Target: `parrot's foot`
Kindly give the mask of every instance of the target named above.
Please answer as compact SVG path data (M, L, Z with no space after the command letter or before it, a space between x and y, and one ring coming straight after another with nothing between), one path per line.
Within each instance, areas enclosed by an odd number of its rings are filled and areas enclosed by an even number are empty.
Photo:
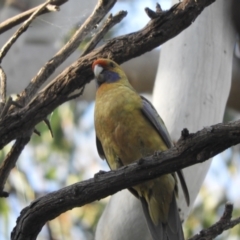
M142 158L140 158L137 162L138 165L141 165L146 161Z
M100 170L98 173L94 174L94 179L95 179L102 175L106 173L106 171Z
M163 153L163 151L156 151L153 153L153 157L155 157L159 158Z

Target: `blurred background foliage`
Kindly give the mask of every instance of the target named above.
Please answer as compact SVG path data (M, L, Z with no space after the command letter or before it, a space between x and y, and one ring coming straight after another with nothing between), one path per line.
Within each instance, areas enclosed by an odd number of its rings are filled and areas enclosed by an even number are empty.
M48 129L44 123L40 123L36 127L41 134L41 136L34 135L20 157L16 166L12 171L5 188L10 194L9 198L0 198L0 240L9 239L9 235L15 224L17 218L21 210L35 199L48 193L59 189L65 186L93 177L94 174L100 170L108 170L107 164L98 157L95 145L95 135L93 123L93 116L94 102L88 102L81 98L64 104L55 110L49 117L53 131L54 137L52 138ZM219 220L223 212L225 203L228 201L234 202L234 217L240 217L240 171L239 167L240 161L239 146L235 146L214 158L212 165L197 199L193 210L185 224L185 233L187 238L197 233L202 229L210 226ZM109 198L106 198L80 208L76 208L63 214L46 224L37 239L75 239L90 240L94 239L94 232L99 218ZM144 25L148 20L143 11L144 7L148 6L153 8L156 1L142 1L140 5L137 0L133 1L120 1L112 12L123 9L127 9L132 21L126 20L117 26L106 36L104 41L112 36L129 32L138 29ZM224 239L235 240L239 239L240 233L240 227L238 226L224 233L216 239ZM239 119L239 112L230 109L226 109L225 121ZM0 163L1 163L11 147L12 142L0 152ZM65 42L69 37L73 31L69 22L69 34L61 42ZM171 5L169 1L159 1L165 8ZM79 50L79 54L84 47L84 43Z

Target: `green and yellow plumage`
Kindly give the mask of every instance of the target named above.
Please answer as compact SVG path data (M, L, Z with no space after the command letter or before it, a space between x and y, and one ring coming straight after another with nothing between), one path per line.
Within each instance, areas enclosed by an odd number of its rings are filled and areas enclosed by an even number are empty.
M111 169L116 169L124 165L127 165L143 157L151 155L156 151L163 151L169 148L171 145L170 139L166 129L161 119L151 104L144 98L139 95L131 86L125 74L119 66L113 61L106 59L98 59L93 64L93 69L97 80L98 88L96 95L95 116L94 115L98 151L101 157L106 159ZM135 186L130 189L142 202L143 208L150 231L154 239L184 239L175 199L177 195L177 182L175 174L167 174L162 176ZM180 183L184 185L186 198L189 202L187 189L181 171L177 173L180 175Z

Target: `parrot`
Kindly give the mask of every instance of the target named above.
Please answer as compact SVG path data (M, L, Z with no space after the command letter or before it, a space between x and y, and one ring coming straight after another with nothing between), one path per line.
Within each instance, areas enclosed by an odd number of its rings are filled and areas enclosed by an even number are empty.
M110 59L98 58L92 62L92 68L96 81L97 89L96 94L94 114L94 122L96 134L96 144L98 153L101 158L106 160L111 170L115 170L121 167L132 163L144 157L152 155L158 151L165 151L173 146L171 139L163 121L151 103L145 98L137 93L128 80L127 76L118 64ZM183 190L185 199L189 206L190 201L189 194L182 170L178 170L176 178L176 173L166 174L151 180L146 181L130 188L129 191L140 200L147 225L153 240L184 240L182 225L179 214L176 199L178 196L178 179L179 179Z

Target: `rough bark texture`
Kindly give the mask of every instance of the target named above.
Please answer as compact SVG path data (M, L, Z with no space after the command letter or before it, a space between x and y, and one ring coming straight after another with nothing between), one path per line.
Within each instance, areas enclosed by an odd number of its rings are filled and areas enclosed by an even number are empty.
M233 209L233 204L229 203L228 202L225 206L225 209L223 214L219 221L207 229L202 230L199 234L197 234L189 239L187 240L209 240L214 239L219 235L225 230L229 229L240 223L240 219L239 217L231 221Z
M204 129L194 134L189 134L187 129L182 130L182 136L175 146L167 151L158 153L150 157L142 159L135 163L124 167L118 170L105 173L99 173L93 178L64 188L58 191L51 193L32 202L31 205L23 209L11 236L13 240L22 239L26 240L35 239L45 222L54 218L62 213L75 207L79 207L96 200L103 198L120 190L137 184L145 180L151 179L160 175L173 172L179 169L187 167L191 165L203 162L233 145L240 143L240 121L236 121L228 124L218 124Z

